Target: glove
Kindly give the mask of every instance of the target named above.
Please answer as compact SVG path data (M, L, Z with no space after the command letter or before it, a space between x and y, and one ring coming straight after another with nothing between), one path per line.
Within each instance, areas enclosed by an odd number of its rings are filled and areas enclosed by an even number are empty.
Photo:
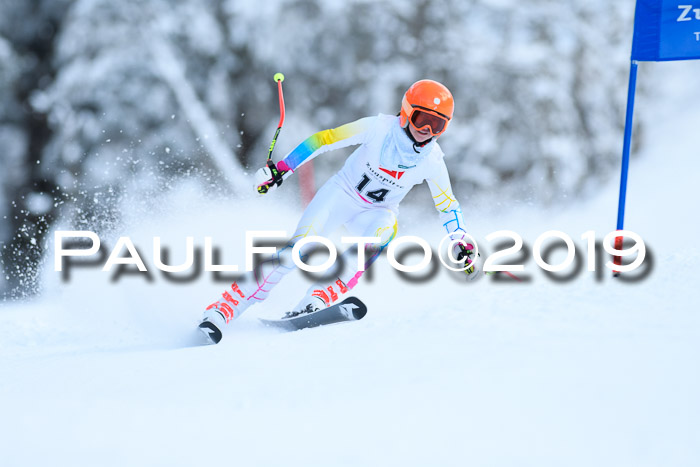
M483 275L482 270L483 262L479 253L474 257L474 246L470 243L457 243L454 247L454 255L458 262L460 262L462 267L468 266L463 271L467 276L468 280L479 280Z
M282 161L276 166L272 160L268 160L267 165L256 172L254 178L258 193L265 194L282 184L285 175L289 172L291 172L286 164Z

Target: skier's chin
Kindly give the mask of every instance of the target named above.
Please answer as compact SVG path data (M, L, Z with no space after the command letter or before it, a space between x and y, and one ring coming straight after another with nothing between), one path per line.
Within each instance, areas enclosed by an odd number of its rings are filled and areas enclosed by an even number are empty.
M412 128L410 130L412 135L414 139L418 144L423 143L431 138L431 135L429 131L420 132Z

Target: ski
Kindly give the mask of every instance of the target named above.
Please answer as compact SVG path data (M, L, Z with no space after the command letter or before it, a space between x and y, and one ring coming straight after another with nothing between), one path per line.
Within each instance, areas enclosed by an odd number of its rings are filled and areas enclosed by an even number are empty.
M291 331L308 328L349 321L356 321L361 319L367 314L367 308L364 303L355 297L349 297L339 303L323 309L311 312L287 312L282 318L276 319L260 319L261 322L268 326L280 328Z
M205 319L204 321L199 324L198 329L203 333L206 338L206 342L210 344L218 344L221 340L223 336L222 331L213 323Z

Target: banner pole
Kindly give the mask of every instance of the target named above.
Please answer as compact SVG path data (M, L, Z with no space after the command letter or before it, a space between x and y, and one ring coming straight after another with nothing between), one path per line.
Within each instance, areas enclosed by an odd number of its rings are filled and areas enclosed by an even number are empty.
M624 138L621 173L617 222L617 230L624 230L624 220L626 197L628 175L633 125L633 120L637 77L638 61L632 60L631 62L629 80ZM621 250L623 243L623 237L620 236L615 238L615 249ZM617 265L621 265L621 256L615 256L613 262ZM612 271L615 277L619 276L619 271Z

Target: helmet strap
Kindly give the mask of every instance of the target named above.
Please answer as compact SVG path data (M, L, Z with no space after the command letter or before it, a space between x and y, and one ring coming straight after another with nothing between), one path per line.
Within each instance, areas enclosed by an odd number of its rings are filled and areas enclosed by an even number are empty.
M417 149L425 146L432 141L433 137L430 138L424 141L419 143L413 136L410 131L409 127L410 125L410 121L409 123L404 129L407 135L413 143L413 148L416 153L417 153L421 152Z

